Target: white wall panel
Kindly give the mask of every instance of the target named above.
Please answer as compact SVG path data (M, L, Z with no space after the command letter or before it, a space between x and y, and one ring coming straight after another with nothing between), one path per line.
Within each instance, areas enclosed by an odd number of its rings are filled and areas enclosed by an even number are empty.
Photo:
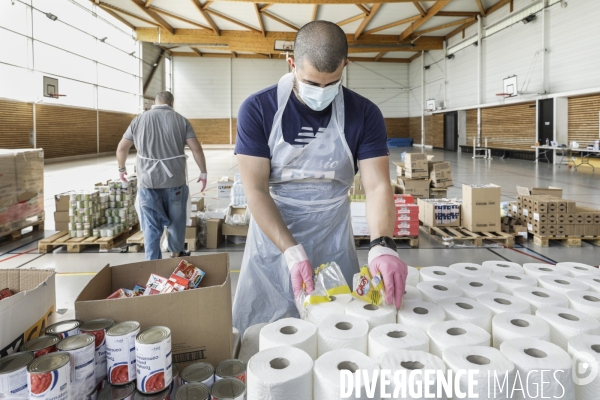
M16 2L13 4L9 1L2 1L0 4L0 26L23 35L26 35L30 33L27 21L28 21L29 7L21 2Z
M237 119L237 114L240 106L250 95L268 87L277 84L280 78L288 72L288 65L284 58L279 59L232 59L232 116Z
M31 71L26 69L0 63L0 98L15 99L21 101L32 101L32 78Z
M35 68L38 71L44 72L90 83L96 83L95 67L94 62L63 50L59 49L34 40Z
M0 28L0 62L3 62L26 68L28 63L28 38L25 37L13 32L6 30Z
M132 94L99 87L98 90L98 108L102 110L118 111L123 112L136 114L140 112L140 106L138 105L137 96Z
M117 90L124 91L131 93L135 93L138 88L138 77L121 71L116 69L99 64L98 67L98 85Z
M447 108L455 108L477 104L477 47L470 46L456 53L454 58L447 61L447 93L448 101Z
M36 12L33 15L33 37L38 40L90 59L95 59L96 49L96 40L93 36L72 27L60 20L52 21L43 14ZM75 9L78 7L72 7Z
M409 116L412 117L421 116L422 112L424 108L422 98L422 89L421 89L423 77L422 61L421 56L412 61L409 66L409 75L410 89L408 101L409 106L408 111Z

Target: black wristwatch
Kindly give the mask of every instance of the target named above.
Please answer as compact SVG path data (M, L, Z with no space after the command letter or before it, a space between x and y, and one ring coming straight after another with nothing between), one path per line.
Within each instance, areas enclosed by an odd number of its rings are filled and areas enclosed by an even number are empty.
M391 249L395 251L397 250L397 247L395 241L391 238L386 236L382 236L370 242L369 246L369 250L375 246L380 245Z

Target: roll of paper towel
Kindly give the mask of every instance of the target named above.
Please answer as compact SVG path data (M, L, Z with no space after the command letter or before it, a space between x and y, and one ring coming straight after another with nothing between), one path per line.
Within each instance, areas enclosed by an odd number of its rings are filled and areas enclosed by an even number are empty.
M498 291L502 293L508 294L512 294L513 290L519 287L528 286L537 286L537 279L531 276L515 274L507 273L499 273L495 272L490 276L490 280L496 282L499 286Z
M521 287L513 290L513 296L523 300L529 303L531 307L531 311L534 315L537 309L549 307L569 307L569 302L565 295L540 287Z
M550 341L550 327L548 323L539 317L530 314L506 312L495 316L492 323L493 327L493 347L499 348L502 342L513 339L520 338L531 338Z
M479 295L487 293L496 292L498 288L498 284L486 278L481 278L465 277L459 279L454 282L463 292L465 296L469 298L476 299Z
M447 267L437 266L432 266L428 267L422 267L420 270L420 282L433 281L447 281L452 282L461 277L461 275L456 272L451 270Z
M536 315L546 321L550 326L550 341L565 350L568 348L568 338L582 334L600 334L600 322L594 318L580 311L559 307L550 307L536 310Z
M309 306L307 312L307 319L318 327L323 320L323 319L330 315L339 315L345 313L345 308L349 303L353 301L353 296L347 294L343 295L330 296L331 301L326 303L322 303Z
M247 374L247 400L276 400L280 399L313 400L313 361L307 353L297 348L286 346L281 346L260 351L249 360Z
M438 305L442 307L446 314L446 320L457 320L470 322L484 329L489 333L491 333L492 325L492 319L493 315L491 310L476 300L462 297L451 297L439 301Z
M377 327L371 330L368 336L368 356L377 360L380 354L389 350L401 349L408 350L417 350L429 352L429 337L417 327L399 324L385 324Z
M438 305L428 302L411 302L403 304L401 309L398 313L398 323L400 324L412 326L416 327L426 333L428 328L435 323L444 321L446 317L444 310Z
M483 266L491 268L492 273L497 272L503 273L518 274L522 275L525 273L523 268L520 264L512 262L501 260L494 260L492 261L486 261L482 263Z
M575 400L572 376L572 362L566 351L552 343L536 339L520 338L505 341L500 345L500 350L515 366L520 382L516 382L516 387L523 387L524 391L514 390L514 399L526 399L559 398L563 400ZM509 382L509 387L514 386Z
M353 349L365 354L367 353L367 337L369 329L369 324L361 318L350 315L331 315L325 318L318 327L318 357L330 351L340 349Z
M600 392L600 371L597 370L600 365L600 336L596 335L578 335L569 339L568 346L568 353L574 360L574 365L579 373L577 376L583 380L579 382L584 384L583 379L588 377L592 381L583 385L575 384L576 400L597 400Z
M460 394L454 387L454 398L483 399L507 400L512 398L510 395L510 388L503 382L513 382L515 374L515 365L510 361L498 350L493 347L461 345L453 347L444 350L443 355L443 359L448 367L454 372L455 376L460 373L462 374L459 379L459 385ZM472 371L473 381L476 385L473 392L474 396L468 396L469 388L469 373L464 371ZM463 394L467 394L466 398Z
M378 306L364 302L360 300L357 300L350 303L346 306L346 314L354 316L363 319L369 324L369 330L384 324L396 323L396 316L397 312L394 306L390 306L384 305Z
M539 286L556 292L561 294L566 295L567 292L575 290L578 291L584 291L589 290L589 286L586 284L572 277L566 276L557 275L551 274L553 275L544 275L539 277L538 280Z
M457 263L450 265L450 269L457 272L461 277L466 277L488 278L492 272L491 268L483 266L478 264L470 263Z
M599 277L595 275L580 275L582 276L577 276L576 279L577 280L588 285L590 290L597 292L600 292L600 277Z
M556 266L564 269L568 271L570 276L574 277L582 275L596 275L600 276L600 269L596 268L593 266L585 264L574 262L561 262L556 264Z
M315 361L317 357L317 327L311 322L295 318L285 318L269 324L261 329L260 333L259 350L262 351L271 348L281 346L289 346L297 348L304 351Z
M416 286L420 281L420 274L418 269L414 267L410 266L408 266L408 272L406 280L406 285L408 285L416 287Z
M569 301L569 307L574 310L576 310L595 318L595 319L600 320L600 294L596 292L590 291L570 291L572 292L567 292L566 296Z
M544 275L560 275L567 276L569 275L568 271L562 268L558 267L554 265L539 263L527 263L523 265L526 275L532 276L537 279Z
M441 358L443 350L455 346L465 345L476 346L490 346L491 335L482 328L469 322L459 321L444 321L431 325L428 329L427 333L430 338L430 352L435 355Z
M365 385L364 375L366 372L369 377L373 377L373 372L379 370L379 366L377 361L357 351L349 349L339 349L327 353L319 357L314 366L314 385L313 398L321 400L336 400L344 398L349 398L362 400L373 399L381 399L380 393L379 378L374 382L369 382L369 385ZM346 388L353 391L349 393L349 397L341 397L341 379L340 375L342 370L347 370L353 373L353 375L361 374L360 379L359 393L358 394L354 385Z
M440 388L442 396L437 397L438 386L439 384L435 378L433 382L426 383L424 379L420 377L429 374L435 377L438 371L445 371L447 368L443 361L438 357L423 351L397 350L391 350L381 354L378 359L382 371L388 371L392 374L388 379L392 382L388 393L393 394L397 390L393 377L397 371L402 371L406 374L407 380L407 385L402 385L398 388L399 396L391 398L414 400L426 398L437 400L448 400L445 392ZM412 381L408 378L413 371L421 372ZM410 382L413 382L413 387L407 387Z
M428 302L436 303L440 300L444 298L451 297L461 297L463 294L462 290L453 283L449 281L429 281L425 282L421 281L417 286L423 295L423 299Z
M513 312L531 314L531 307L529 303L514 296L496 292L494 293L489 293L478 296L477 301L491 309L494 315L504 312Z
M405 288L405 292L403 297L402 300L403 303L413 301L422 301L422 295L420 291L415 287L406 284Z

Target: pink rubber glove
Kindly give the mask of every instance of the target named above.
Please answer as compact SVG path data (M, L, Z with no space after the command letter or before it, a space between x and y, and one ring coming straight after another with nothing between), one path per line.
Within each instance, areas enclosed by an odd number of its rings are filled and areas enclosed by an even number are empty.
M312 267L310 262L302 245L297 245L289 248L284 252L284 256L289 269L290 269L290 276L295 299L303 289L303 285L307 294L310 294L314 289L314 284L312 276Z
M124 177L127 175L127 171L119 173L121 181L126 182L127 182L127 179Z
M201 173L199 178L197 182L201 182L203 183L201 191L202 193L205 189L207 184L207 173Z
M386 302L389 306L394 303L397 309L400 308L403 296L405 292L406 280L408 272L408 267L399 257L396 251L382 246L376 246L369 251L368 260L369 270L372 276L376 275L379 271L383 280L386 296Z

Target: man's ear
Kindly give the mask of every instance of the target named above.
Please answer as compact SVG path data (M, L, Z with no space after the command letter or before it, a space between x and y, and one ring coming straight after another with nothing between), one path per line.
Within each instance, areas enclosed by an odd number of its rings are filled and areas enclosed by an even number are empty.
M290 67L290 68L294 69L296 68L294 60L292 57L288 57L287 61Z

